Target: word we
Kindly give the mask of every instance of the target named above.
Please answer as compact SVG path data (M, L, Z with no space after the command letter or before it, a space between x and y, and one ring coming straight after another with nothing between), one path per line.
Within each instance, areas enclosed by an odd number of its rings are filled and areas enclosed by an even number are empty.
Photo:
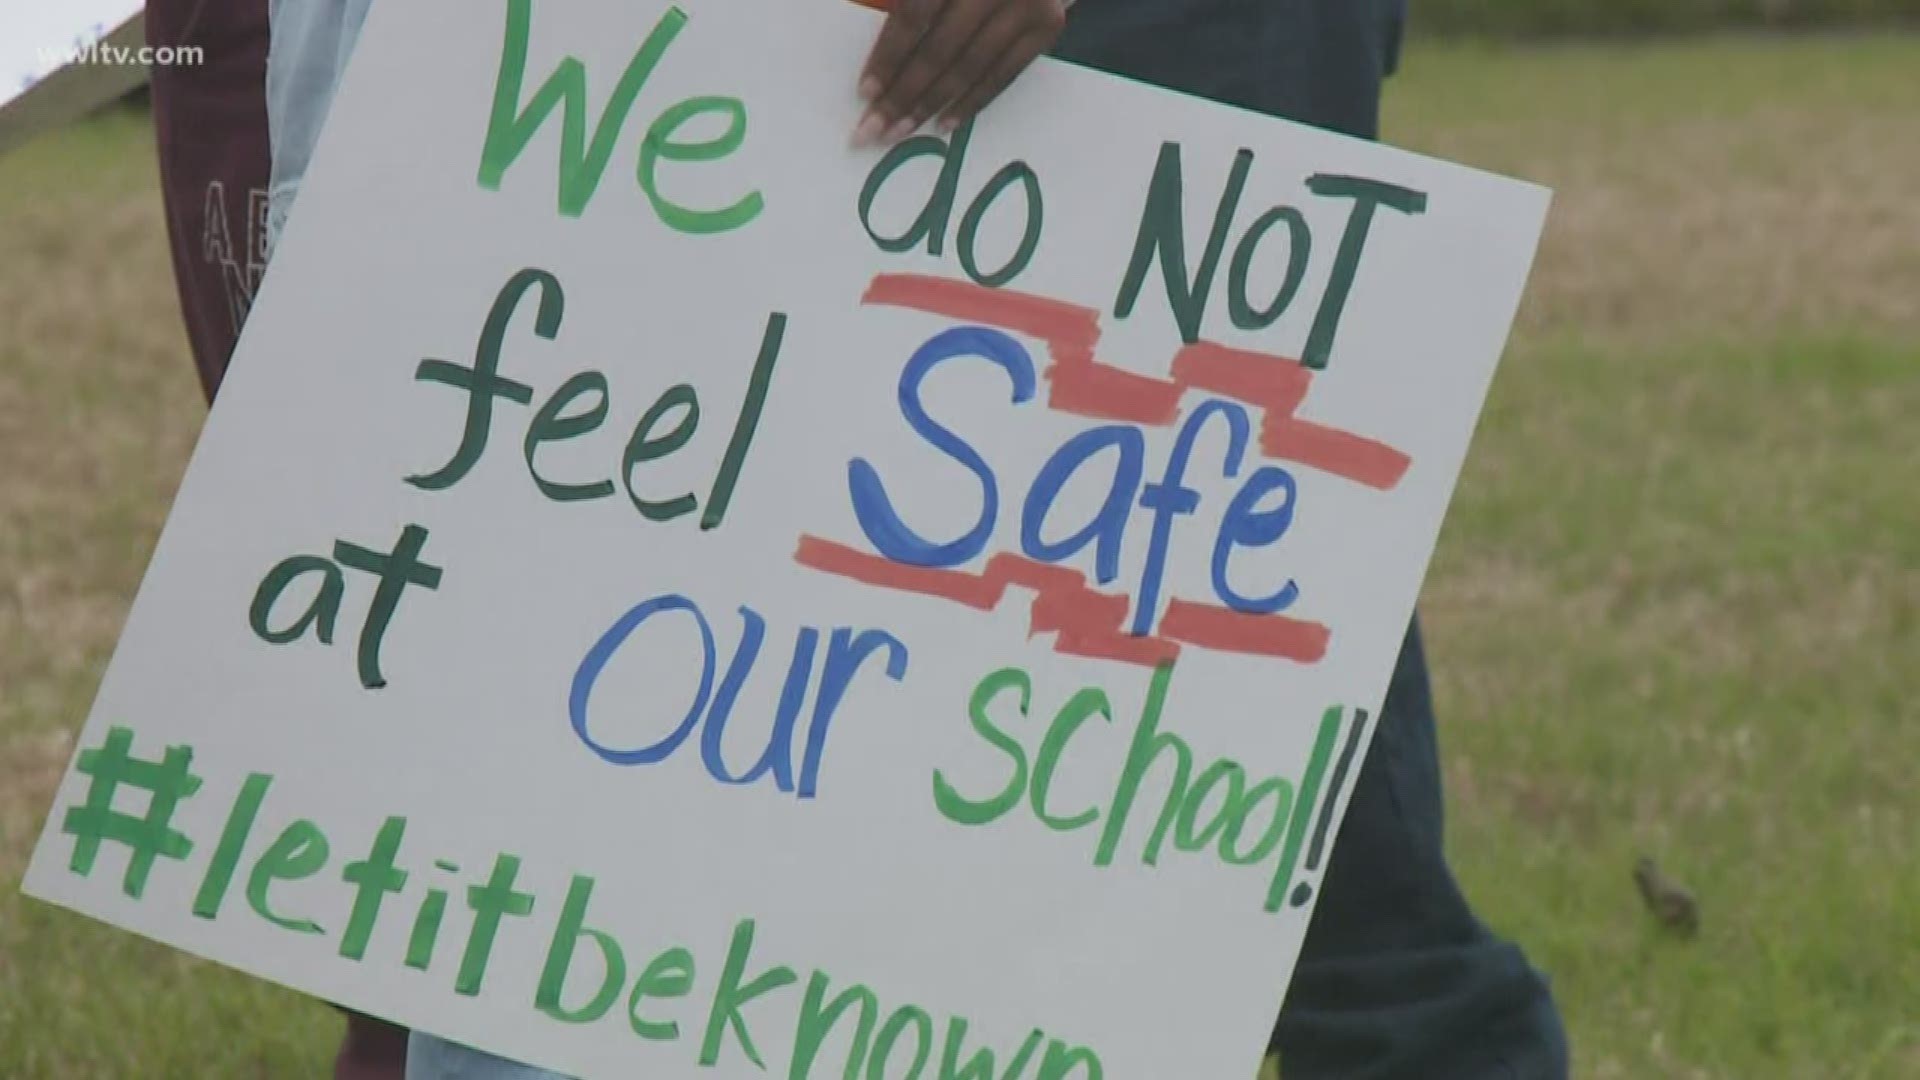
M635 102L690 19L679 7L669 7L638 47L611 94L589 138L587 134L587 71L577 58L566 57L527 103L521 104L531 26L531 0L509 0L503 50L478 176L480 187L497 191L510 167L556 109L563 111L558 179L558 210L564 216L579 217L593 198ZM719 233L741 228L759 215L765 202L757 189L718 209L684 207L659 193L658 174L661 162L712 162L729 156L744 143L747 120L745 105L737 98L722 96L688 97L660 111L646 130L639 152L635 179L661 221L677 231L695 234ZM725 119L721 134L705 140L681 140L675 133L709 114Z

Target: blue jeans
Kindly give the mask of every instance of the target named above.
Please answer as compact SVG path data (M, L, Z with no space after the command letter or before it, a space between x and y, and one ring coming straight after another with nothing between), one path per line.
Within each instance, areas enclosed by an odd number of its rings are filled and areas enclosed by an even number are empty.
M1443 803L1434 711L1422 638L1417 620L1409 627L1375 735L1348 806L1285 1002L1278 1015L1271 1045L1280 1055L1286 1080L1484 1080L1562 1080L1569 1071L1567 1039L1547 982L1515 946L1498 938L1478 920L1455 882L1443 849Z
M544 1069L519 1064L416 1031L409 1041L406 1072L407 1080L566 1080L561 1075Z

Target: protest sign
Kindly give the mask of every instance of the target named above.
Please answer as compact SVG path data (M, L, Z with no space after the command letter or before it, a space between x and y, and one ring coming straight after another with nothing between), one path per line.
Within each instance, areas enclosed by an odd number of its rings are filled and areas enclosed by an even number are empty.
M1281 999L1441 521L1520 295L1548 202L1542 189L1050 62L1029 73L978 126L856 152L854 78L876 16L849 5L421 0L377 6L35 853L28 891L138 933L359 1009L577 1076L1249 1077Z

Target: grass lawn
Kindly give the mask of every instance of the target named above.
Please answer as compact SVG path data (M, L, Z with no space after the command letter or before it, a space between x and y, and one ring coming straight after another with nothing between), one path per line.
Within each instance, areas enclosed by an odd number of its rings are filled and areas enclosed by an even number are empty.
M1557 187L1552 233L1448 523L1424 602L1441 708L1453 858L1487 920L1524 942L1557 982L1583 1077L1920 1077L1920 497L1920 137L1920 36L1619 47L1421 46L1388 100L1392 140ZM23 900L13 889L203 416L175 306L145 122L120 114L42 141L0 162L0 1077L308 1077L322 1074L338 1022L315 1004ZM1660 935L1639 907L1629 870L1646 852L1701 895L1703 930L1693 942Z

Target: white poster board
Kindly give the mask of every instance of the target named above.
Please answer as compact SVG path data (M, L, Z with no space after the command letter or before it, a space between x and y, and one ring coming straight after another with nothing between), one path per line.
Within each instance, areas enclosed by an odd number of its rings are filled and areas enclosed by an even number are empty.
M28 892L181 948L371 1013L580 1076L974 1077L1247 1077L1256 1069L1475 421L1519 300L1548 202L1542 189L1048 62L1030 73L975 131L851 151L855 74L876 16L830 4L585 2L420 0L378 6L29 869ZM551 85L549 116L525 111Z

